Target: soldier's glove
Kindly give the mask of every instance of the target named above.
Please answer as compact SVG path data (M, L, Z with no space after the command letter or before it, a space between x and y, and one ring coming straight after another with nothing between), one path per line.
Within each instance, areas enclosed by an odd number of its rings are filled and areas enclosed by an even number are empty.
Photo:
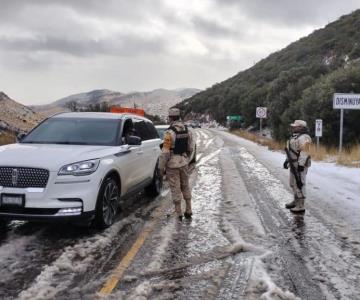
M287 159L286 159L283 164L283 168L286 169L290 168L289 167L289 163Z
M299 165L297 169L298 169L298 172L303 172L305 168L304 166Z

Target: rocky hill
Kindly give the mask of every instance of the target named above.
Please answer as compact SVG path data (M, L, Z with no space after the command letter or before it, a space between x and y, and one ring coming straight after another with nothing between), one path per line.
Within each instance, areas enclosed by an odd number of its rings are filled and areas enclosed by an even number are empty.
M196 89L185 88L183 89L172 90L162 89L158 89L148 92L134 92L126 94L109 90L97 90L85 93L77 94L66 97L56 101L48 105L38 106L31 107L36 111L41 112L47 115L50 115L56 112L69 110L69 104L74 103L79 108L102 103L102 102L106 102L110 105L119 105L127 107L135 107L143 108L149 115L158 115L161 117L165 117L169 108L175 105L183 100L192 96L201 90Z
M275 138L284 140L288 133L288 125L292 120L301 118L307 120L313 133L316 118L323 119L324 128L322 141L333 145L337 143L339 128L339 112L332 109L332 97L334 92L355 93L360 93L360 9L351 14L343 17L321 29L317 30L308 36L293 43L284 49L272 54L252 67L220 83L216 83L211 87L182 102L179 106L187 112L204 113L209 113L220 122L224 122L227 115L242 115L245 119L245 126L256 124L255 112L256 106L268 106L269 116L267 122L271 127ZM345 133L344 138L346 143L355 143L360 141L360 129L358 122L360 115L360 111L346 111L345 122Z
M17 133L20 132L25 132L31 129L43 119L42 115L35 112L31 109L11 99L4 93L0 91L0 131L8 131Z

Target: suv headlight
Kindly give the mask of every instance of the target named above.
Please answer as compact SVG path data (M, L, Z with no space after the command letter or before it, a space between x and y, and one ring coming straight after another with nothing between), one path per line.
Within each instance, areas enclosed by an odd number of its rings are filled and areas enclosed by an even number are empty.
M69 175L80 176L89 175L96 171L101 160L97 159L93 159L95 160L89 160L75 163L66 165L62 167L61 168L58 173L58 175Z

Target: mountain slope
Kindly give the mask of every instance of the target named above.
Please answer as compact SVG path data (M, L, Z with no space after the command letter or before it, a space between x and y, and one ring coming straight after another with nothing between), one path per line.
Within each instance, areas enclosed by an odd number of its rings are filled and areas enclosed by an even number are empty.
M126 94L108 90L98 90L69 96L56 101L50 104L41 106L33 106L34 110L42 112L48 115L56 112L69 110L66 108L70 102L76 102L77 107L84 107L99 104L106 101L110 105L119 105L127 107L132 107L136 106L145 110L149 114L162 116L160 117L165 117L169 108L175 105L185 99L192 96L201 90L195 89L185 88L176 90L158 89L148 92L134 92Z
M15 131L13 132L27 131L32 128L36 125L43 119L42 115L35 112L29 108L11 99L4 93L0 91L0 130Z
M291 120L301 118L308 121L312 131L316 118L323 118L325 127L323 140L329 144L335 144L337 140L339 112L332 110L332 93L337 92L360 92L359 80L360 76L359 62L360 58L360 9L351 14L343 17L323 28L277 52L262 60L251 68L209 88L184 101L178 106L187 112L210 112L219 122L224 122L227 115L238 114L245 116L246 126L256 122L255 111L256 106L267 106L269 110L268 124L272 127L274 135L277 139L284 139L288 133L288 125ZM348 112L349 116L345 125L348 134L344 141L350 143L360 139L360 132L354 120L359 117L359 111ZM314 88L322 89L314 96ZM308 97L314 97L311 106ZM322 109L313 109L321 106Z

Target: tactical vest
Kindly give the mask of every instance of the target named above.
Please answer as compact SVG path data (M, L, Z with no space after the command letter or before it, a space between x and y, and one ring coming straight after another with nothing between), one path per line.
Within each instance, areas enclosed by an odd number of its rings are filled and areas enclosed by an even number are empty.
M185 130L178 131L175 126L171 126L169 129L175 132L175 141L173 149L172 147L171 149L175 155L182 155L187 154L188 150L188 146L189 136L187 127L185 125Z
M296 159L293 159L292 162L298 162L299 157L300 155L300 151L297 151L290 146L290 140L288 142L288 147L289 151L293 153L296 157ZM311 163L311 156L309 155L306 160L305 165L306 166L310 167ZM309 135L308 131L303 133L300 133L300 134L294 137L295 136L291 137L297 140L299 137L305 134Z

